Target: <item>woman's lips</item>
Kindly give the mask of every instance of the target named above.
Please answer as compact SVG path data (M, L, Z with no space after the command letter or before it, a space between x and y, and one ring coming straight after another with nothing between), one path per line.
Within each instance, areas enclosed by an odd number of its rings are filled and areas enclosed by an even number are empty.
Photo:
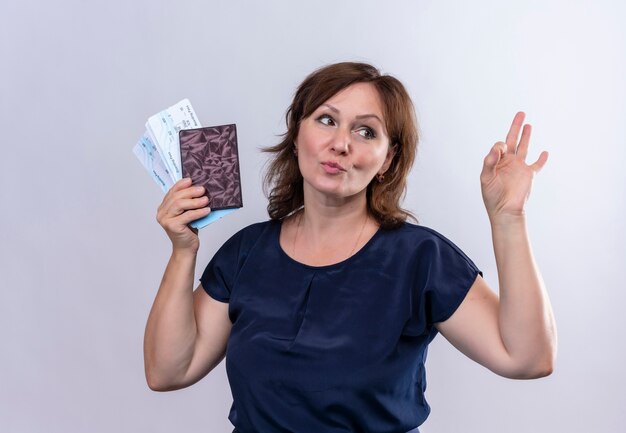
M321 164L325 171L330 174L336 174L347 171L341 166L341 165L335 162L331 161L325 161L321 163Z

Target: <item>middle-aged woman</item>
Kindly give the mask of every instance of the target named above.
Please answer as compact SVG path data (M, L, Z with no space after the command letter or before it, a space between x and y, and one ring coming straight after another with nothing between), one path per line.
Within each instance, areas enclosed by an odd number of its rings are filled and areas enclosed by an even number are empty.
M237 432L417 432L430 410L424 398L426 348L439 331L462 353L501 376L522 379L542 377L552 372L556 351L556 331L550 303L530 248L524 209L535 173L547 162L546 151L531 165L525 164L531 132L522 112L516 114L505 142L497 142L486 155L480 178L483 198L490 221L498 272L500 297L490 289L478 268L454 243L432 229L405 221L411 215L399 206L419 139L412 104L401 82L365 63L339 63L316 70L301 84L287 113L287 131L282 142L267 150L275 155L267 173L270 220L241 229L221 247L204 271L197 289L193 291L194 270L199 243L197 233L186 224L211 212L203 189L184 179L175 184L162 201L157 218L172 241L173 251L147 323L144 348L147 380L151 389L162 391L184 388L200 380L225 357L233 401L229 417Z

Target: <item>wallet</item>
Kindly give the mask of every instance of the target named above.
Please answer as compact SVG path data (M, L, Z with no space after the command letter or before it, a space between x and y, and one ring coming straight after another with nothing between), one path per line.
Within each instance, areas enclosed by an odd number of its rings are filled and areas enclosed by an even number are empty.
M204 186L211 210L238 208L243 207L236 128L234 124L190 129L181 129L179 132L182 172L183 177L191 177L193 185Z

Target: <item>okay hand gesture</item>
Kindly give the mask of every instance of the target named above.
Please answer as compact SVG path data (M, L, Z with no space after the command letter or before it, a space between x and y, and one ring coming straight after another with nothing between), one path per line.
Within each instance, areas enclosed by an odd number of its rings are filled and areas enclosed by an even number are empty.
M528 150L531 133L531 125L527 124L523 126L521 138L518 143L519 134L525 117L525 112L518 112L515 116L505 142L500 141L495 144L485 158L483 167L480 177L482 194L488 215L492 221L500 217L519 216L524 216L524 206L530 194L534 174L541 170L548 158L548 152L543 151L535 162L529 166L525 162Z

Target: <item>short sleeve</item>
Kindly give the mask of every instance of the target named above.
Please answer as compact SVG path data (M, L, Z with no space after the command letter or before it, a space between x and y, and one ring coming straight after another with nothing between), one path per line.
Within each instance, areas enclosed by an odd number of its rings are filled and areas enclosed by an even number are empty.
M474 263L464 252L448 239L433 230L428 230L432 233L419 245L417 257L416 294L415 300L418 304L414 310L426 320L418 320L429 329L432 328L433 324L447 320L461 304L478 275L482 273Z
M232 290L238 271L240 260L241 235L238 233L225 242L219 250L215 254L206 267L200 279L200 281L205 291L213 298L221 302L229 302Z

